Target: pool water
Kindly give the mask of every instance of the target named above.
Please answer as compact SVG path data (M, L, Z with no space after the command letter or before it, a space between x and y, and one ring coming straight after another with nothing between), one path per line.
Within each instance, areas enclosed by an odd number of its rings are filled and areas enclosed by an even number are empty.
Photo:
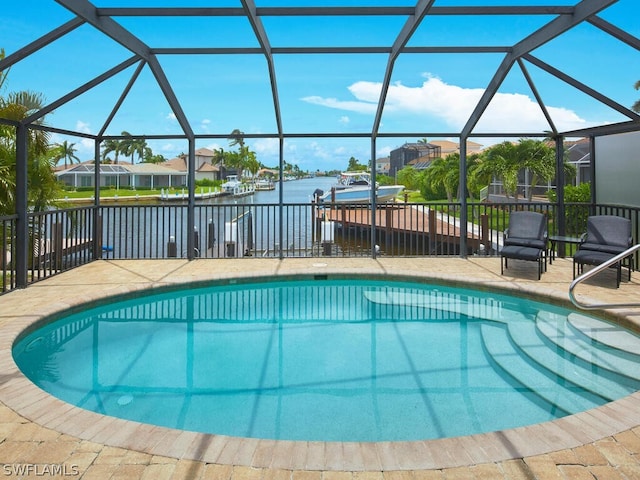
M180 429L243 437L315 441L393 441L441 438L499 430L547 421L598 406L638 390L640 338L599 319L557 307L505 295L443 286L355 277L347 279L305 279L210 286L151 294L139 298L117 301L63 317L20 339L14 347L15 362L32 381L51 394L84 409L131 420Z

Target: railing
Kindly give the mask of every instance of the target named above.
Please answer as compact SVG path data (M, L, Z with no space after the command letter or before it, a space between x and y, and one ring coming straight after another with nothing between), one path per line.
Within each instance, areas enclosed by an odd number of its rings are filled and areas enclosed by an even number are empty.
M601 264L596 266L580 275L571 282L569 289L569 297L572 303L577 307L584 310L591 310L607 308L617 308L640 307L640 302L622 303L602 303L586 304L578 301L574 293L575 288L584 281L594 276L605 269L622 261L639 250L640 250L640 244L636 244L625 251L615 256Z
M193 210L193 225L188 225L189 210L186 204L122 205L89 206L29 214L29 243L23 247L27 252L27 285L97 259L225 258L268 257L302 257L439 256L497 255L511 210L535 210L547 215L549 235L579 235L584 231L588 215L603 214L619 215L632 220L634 239L640 239L640 209L608 205L566 204L563 222L558 219L559 206L550 203L521 201L506 203L467 203L467 226L461 225L461 203L406 203L378 204L374 215L370 205L341 205L307 203L289 204L234 204L198 203ZM15 261L19 252L16 237L17 216L0 217L0 253L1 294L16 288ZM559 257L572 255L576 246L571 244L558 244ZM638 252L634 252L634 266L638 265Z
M13 262L16 257L15 250L16 246L15 243L17 214L12 216L0 216L0 293L6 293L16 287L15 276L13 273Z

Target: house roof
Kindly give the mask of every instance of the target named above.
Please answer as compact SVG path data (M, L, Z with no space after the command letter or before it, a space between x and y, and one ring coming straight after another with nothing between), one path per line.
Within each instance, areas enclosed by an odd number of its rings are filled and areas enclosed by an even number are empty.
M208 157L212 158L216 156L215 152L210 149L206 148L200 148L194 151L196 156Z
M180 156L169 160L163 163L164 166L171 169L185 172L188 170L187 161L187 157ZM219 166L212 165L209 161L205 160L201 160L200 162L196 162L196 172L219 172L220 170ZM196 153L197 156L206 156L204 155L199 155Z
M154 175L174 175L186 173L186 171L180 172L161 164L144 163L134 164L106 164L100 163L100 173L106 175L126 175L131 174ZM73 174L93 174L95 170L95 163L92 161L71 166L65 170L60 170L55 173L58 176Z

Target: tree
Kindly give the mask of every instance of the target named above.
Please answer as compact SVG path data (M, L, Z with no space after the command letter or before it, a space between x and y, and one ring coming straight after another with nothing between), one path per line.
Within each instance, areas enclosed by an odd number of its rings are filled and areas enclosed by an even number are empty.
M102 160L105 161L107 160L107 155L113 151L115 157L114 164L118 164L118 158L121 151L120 142L115 139L108 139L103 142L102 147L103 148L102 153Z
M57 198L58 183L53 171L52 150L49 146L49 133L39 129L29 129L27 140L27 161L28 203L33 210L38 211L45 209ZM7 125L0 125L0 188L0 214L11 214L15 212L16 160L16 132L14 127ZM39 93L24 91L18 91L0 97L0 117L19 122L40 110L45 103L43 96ZM4 86L7 79L8 71L0 72L0 89ZM4 50L0 49L0 59L5 58ZM36 122L42 124L42 118Z
M471 199L479 196L482 189L489 186L493 178L493 171L490 162L485 159L482 155L476 153L467 157L468 163L467 172L467 186Z
M244 132L243 132L238 129L234 129L231 133L229 137L229 146L236 146L236 145L240 146L240 148L244 147L245 144L244 139Z
M425 171L424 176L425 181L430 184L431 189L435 191L440 187L444 188L446 193L448 202L453 202L453 197L458 188L459 180L459 154L451 154L444 158L438 158L432 161Z
M352 172L365 171L367 170L367 166L361 164L356 158L352 156L349 160L348 164L347 171Z
M513 196L517 201L518 195L517 189L518 179L518 173L520 166L518 152L515 144L506 141L488 148L483 153L483 159L487 162L486 166L487 168L486 172L491 172L492 175L501 181L507 198Z
M403 185L410 190L419 190L420 186L421 176L418 170L417 170L411 165L407 165L397 172L396 176L399 183Z
M556 166L555 151L547 142L541 140L521 139L519 143L504 142L493 146L485 150L482 155L482 163L483 175L491 172L493 176L501 180L507 197L513 196L517 202L518 196L518 174L523 170L527 171L530 176L527 180L527 199L531 201L534 188L540 180L550 181L554 178ZM564 166L566 174L575 175L575 169L565 162Z
M134 156L137 155L139 160L143 159L150 150L145 140L141 138L134 138L131 134L126 131L123 131L122 134L125 138L120 141L119 148L120 152L126 156L130 156L132 166L134 163Z
M54 159L56 165L60 160L64 159L64 168L67 169L67 162L68 160L72 165L74 161L80 164L80 160L75 154L76 150L75 147L75 143L70 143L66 140L61 144L55 144L57 151L55 152Z
M244 133L238 129L234 129L229 136L229 147L239 146L238 152L226 152L231 153L235 155L228 155L225 159L231 167L236 169L239 178L241 178L249 150L245 145L244 138Z
M257 159L255 152L249 152L248 157L246 161L246 168L251 174L255 181L256 175L261 167L261 163Z
M531 173L528 183L527 200L531 202L534 188L540 180L551 181L555 175L555 149L551 147L546 143L540 140L526 139L522 139L517 146L518 154L522 162L523 167Z
M163 163L167 160L166 159L163 155L159 154L153 154L151 150L149 149L145 156L144 160L143 158L143 163L147 163L158 164Z
M636 112L640 113L640 100L637 100L632 107L632 109ZM634 87L636 90L640 90L640 80L635 83Z

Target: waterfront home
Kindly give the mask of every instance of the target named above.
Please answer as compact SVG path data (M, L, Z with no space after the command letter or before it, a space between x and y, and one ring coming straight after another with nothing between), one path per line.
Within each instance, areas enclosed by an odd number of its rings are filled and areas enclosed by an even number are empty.
M134 188L138 187L151 188L181 187L187 185L187 170L180 171L161 164L141 163L139 164L101 164L99 169L100 187L127 188ZM66 169L58 170L55 174L59 181L70 187L76 188L91 187L95 186L95 165L93 161L73 165Z

